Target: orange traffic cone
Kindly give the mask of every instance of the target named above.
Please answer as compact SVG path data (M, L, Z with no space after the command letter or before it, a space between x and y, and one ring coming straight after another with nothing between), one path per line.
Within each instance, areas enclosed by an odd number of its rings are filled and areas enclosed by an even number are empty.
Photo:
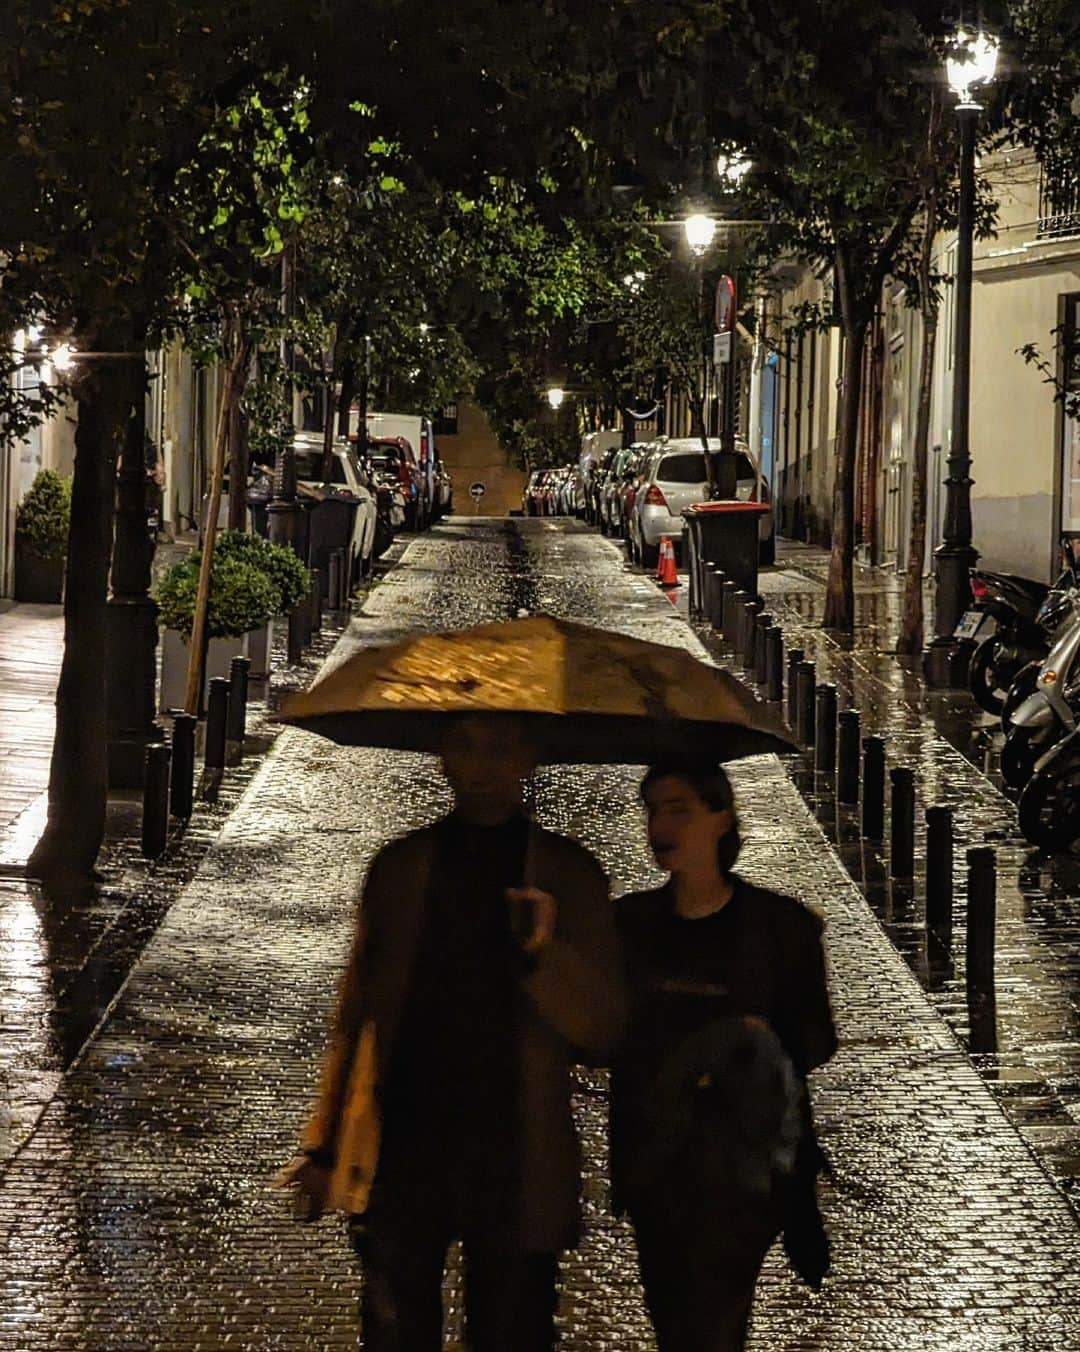
M668 537L663 537L661 545L659 582L663 589L674 589L680 586L677 571L674 551L672 543Z
M654 574L654 580L659 584L662 579L665 562L666 547L668 543L668 537L662 537L658 551L657 563Z

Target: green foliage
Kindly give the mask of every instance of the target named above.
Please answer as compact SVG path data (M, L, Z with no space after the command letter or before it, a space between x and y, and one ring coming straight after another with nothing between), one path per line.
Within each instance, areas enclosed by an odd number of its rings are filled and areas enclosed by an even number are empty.
M276 596L274 614L288 614L307 597L310 589L310 573L292 549L274 544L260 536L246 532L229 530L219 533L215 543L215 560L235 560L245 566L255 568L263 572L272 584Z
M278 595L265 571L235 558L216 559L212 571L207 621L210 638L235 637L257 628L273 616ZM199 558L195 555L173 566L163 577L156 590L160 621L165 627L177 630L186 638L190 638L198 589Z
M38 473L30 489L17 507L15 527L17 539L32 553L43 559L61 558L66 554L71 514L71 480L48 469L42 469Z

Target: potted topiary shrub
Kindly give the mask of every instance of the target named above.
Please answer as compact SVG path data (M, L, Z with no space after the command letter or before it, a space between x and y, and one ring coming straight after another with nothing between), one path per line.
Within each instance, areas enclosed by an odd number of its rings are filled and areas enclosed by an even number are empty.
M15 599L19 601L58 604L62 599L71 510L71 481L48 469L41 469L15 512Z
M270 626L273 616L290 612L309 594L310 574L293 551L240 531L223 531L216 537L207 624L209 638L204 679L228 675L232 657L244 654L251 660L251 676L264 679L269 674ZM195 552L167 572L156 589L160 623L165 627L162 646L162 709L180 708L185 700L189 642L193 623L201 555Z

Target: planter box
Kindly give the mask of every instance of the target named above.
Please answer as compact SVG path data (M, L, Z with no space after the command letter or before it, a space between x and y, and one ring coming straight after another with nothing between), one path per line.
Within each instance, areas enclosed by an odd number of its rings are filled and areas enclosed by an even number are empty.
M189 654L189 645L177 630L165 629L162 634L161 655L161 690L159 708L163 711L183 709L185 703ZM233 657L245 655L245 636L211 639L208 646L203 695L205 700L206 682L215 676L229 677L230 664Z
M249 675L251 680L266 681L270 677L273 631L273 620L258 629L251 631L244 636L245 652L251 663Z
M62 557L57 559L43 559L25 548L16 538L15 553L14 594L16 601L43 604L59 604L62 600L66 560Z

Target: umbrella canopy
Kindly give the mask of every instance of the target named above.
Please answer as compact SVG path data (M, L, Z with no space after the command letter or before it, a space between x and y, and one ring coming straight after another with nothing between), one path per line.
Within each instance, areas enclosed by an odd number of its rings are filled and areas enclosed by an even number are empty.
M391 645L362 649L305 692L288 699L279 720L313 731L340 743L437 752L441 746L448 716L467 714L523 718L533 734L542 763L646 763L676 752L726 761L741 756L793 749L777 719L727 672L702 663L683 650L543 615L447 632L419 634Z

